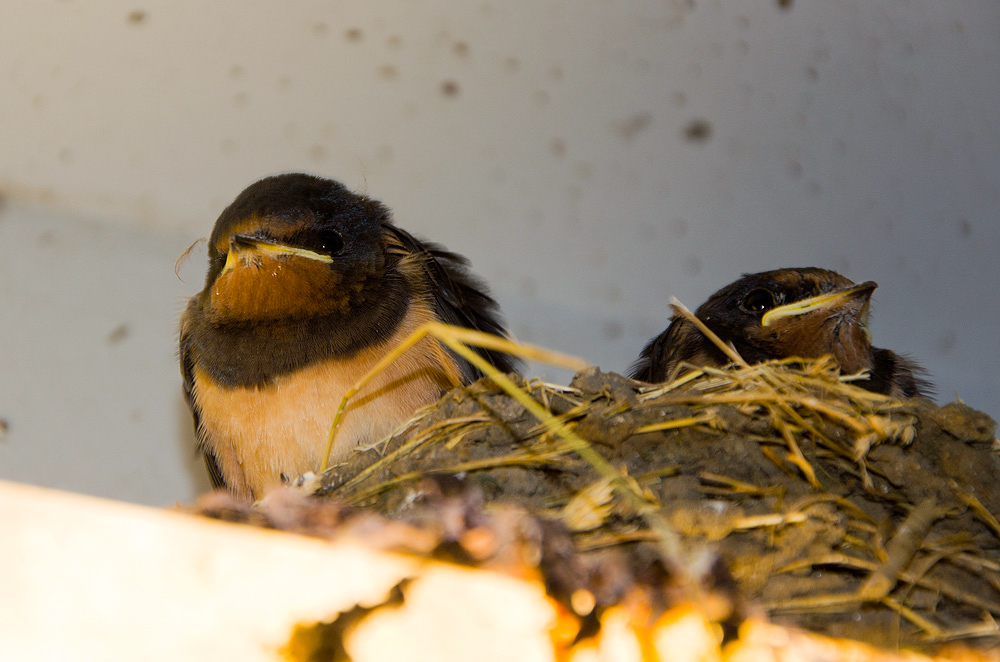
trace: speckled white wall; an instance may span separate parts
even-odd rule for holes
[[[0,451],[0,475],[156,503],[189,498],[192,479],[171,334],[179,297],[199,289],[204,254],[196,252],[176,281],[170,263],[186,244],[208,233],[217,214],[246,184],[268,173],[302,169],[338,179],[393,206],[399,225],[468,255],[497,292],[518,337],[586,356],[606,368],[622,370],[666,323],[671,294],[693,306],[743,272],[786,266],[828,266],[856,280],[878,280],[873,329],[878,343],[916,356],[933,372],[944,401],[960,397],[994,414],[1000,412],[1000,360],[997,351],[1000,221],[1000,4],[993,0],[942,3],[934,0],[699,0],[450,2],[437,0],[255,2],[7,0],[0,7],[0,191],[10,202],[0,214],[0,415],[11,423]],[[62,242],[63,258],[53,260],[46,233]],[[156,466],[155,471],[126,485],[136,466]],[[123,324],[129,332],[112,347],[110,334]]]

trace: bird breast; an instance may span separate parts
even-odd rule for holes
[[[228,388],[213,381],[205,369],[194,367],[193,396],[200,415],[202,437],[207,450],[213,454],[232,492],[244,498],[258,498],[285,478],[290,479],[319,468],[334,415],[345,393],[391,349],[433,315],[424,307],[412,307],[394,334],[386,341],[351,356],[321,361],[277,378],[265,386]],[[416,344],[365,387],[350,401],[331,457],[333,462],[344,459],[357,447],[378,442],[411,417],[418,408],[434,402],[459,374],[454,361],[437,340],[427,337]]]

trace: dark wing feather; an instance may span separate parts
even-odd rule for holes
[[[685,319],[674,316],[666,330],[654,338],[643,348],[638,359],[629,367],[628,374],[631,378],[650,383],[659,383],[671,378],[678,365],[683,362],[698,366],[721,366],[728,362],[725,355],[691,323]]]
[[[447,250],[441,245],[422,241],[405,231],[391,224],[387,224],[383,227],[405,252],[422,255],[436,314],[442,322],[473,329],[503,337],[508,337],[497,303],[489,294],[486,285],[468,270],[468,260],[462,256]],[[507,353],[476,347],[472,347],[474,351],[502,372],[519,372],[521,364],[519,360]],[[481,376],[479,371],[462,361],[473,380]]]
[[[180,356],[180,364],[183,382],[183,390],[185,399],[191,411],[196,434],[199,440],[199,450],[203,455],[207,471],[214,489],[227,488],[224,478],[213,453],[206,448],[203,442],[198,409],[193,397],[193,383],[194,359],[192,355],[192,346],[190,335],[187,330],[187,312],[182,318],[179,344]]]
[[[668,367],[672,367],[669,358],[674,338],[678,333],[679,322],[673,321],[662,333],[650,340],[642,350],[638,358],[629,368],[627,374],[634,379],[649,383],[657,383],[665,380],[668,373]]]
[[[927,377],[927,371],[912,360],[887,349],[873,348],[873,366],[870,371],[869,388],[874,391],[886,394],[896,398],[903,397],[933,397],[935,393],[934,385]],[[865,387],[865,382],[859,384]]]

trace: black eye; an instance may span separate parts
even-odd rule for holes
[[[775,306],[775,301],[773,295],[768,290],[762,289],[756,289],[748,293],[741,302],[740,306],[745,312],[752,313],[761,313],[767,311]]]
[[[320,252],[330,255],[334,255],[340,252],[344,247],[344,241],[340,233],[334,230],[321,230],[318,234],[318,247]]]

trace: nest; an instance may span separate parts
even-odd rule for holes
[[[647,567],[655,560],[672,574],[692,574],[706,554],[723,561],[741,594],[775,621],[882,645],[931,646],[955,640],[987,648],[1000,644],[1000,555],[1000,464],[993,420],[957,402],[940,408],[925,399],[902,402],[853,386],[831,361],[822,359],[696,370],[671,383],[653,387],[594,369],[579,372],[569,387],[535,381],[519,382],[520,400],[488,378],[451,392],[384,443],[363,450],[325,474],[321,494],[402,520],[418,511],[427,494],[427,477],[452,476],[480,495],[487,508],[511,503],[567,532],[575,554],[596,559],[611,553],[632,558],[632,567]],[[589,586],[601,606],[600,587]]]

